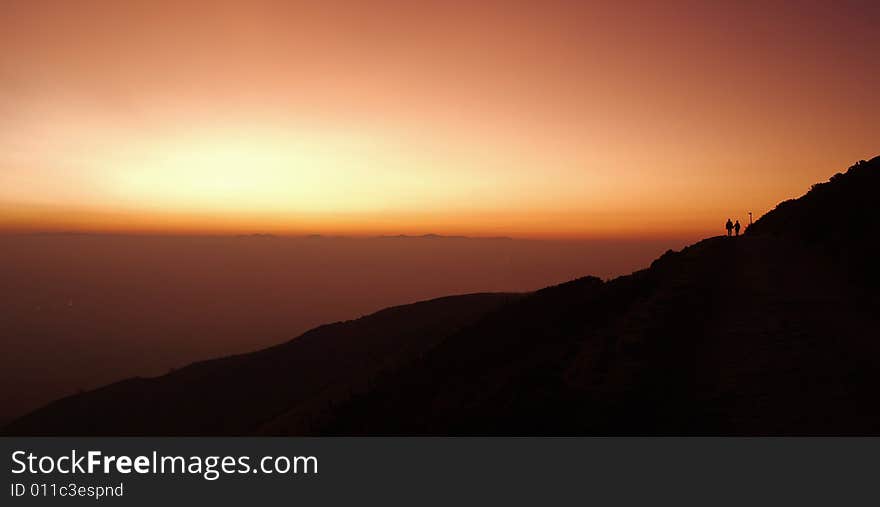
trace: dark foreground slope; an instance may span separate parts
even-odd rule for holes
[[[322,434],[775,434],[880,433],[880,408],[873,400],[880,385],[880,342],[876,340],[877,318],[855,300],[851,287],[841,284],[834,265],[785,241],[771,238],[713,238],[658,260],[650,269],[603,284],[594,279],[580,280],[539,292],[505,307],[478,324],[446,340],[431,353],[337,410],[335,418],[321,426]]]
[[[503,294],[477,294],[442,298],[384,310],[356,320],[322,326],[286,343],[256,352],[197,363],[156,378],[134,378],[56,401],[10,424],[3,432],[10,434],[53,435],[236,435],[252,433],[278,415],[305,405],[312,414],[324,411],[361,390],[367,389],[377,373],[396,364],[410,361],[485,313],[519,296]]]
[[[880,407],[873,401],[880,386],[880,349],[876,269],[880,213],[875,195],[880,191],[880,157],[857,165],[799,199],[785,202],[759,220],[744,238],[711,238],[678,252],[669,252],[645,270],[604,284],[588,278],[538,292],[509,305],[439,345],[434,352],[345,405],[320,430],[326,434],[880,434]]]
[[[880,159],[874,158],[766,214],[741,238],[710,238],[678,252],[668,252],[646,269],[608,282],[588,277],[516,298],[484,296],[476,301],[450,297],[447,304],[472,310],[454,324],[443,312],[413,313],[406,306],[387,316],[382,326],[357,326],[321,354],[304,355],[311,347],[324,351],[322,327],[288,344],[251,355],[200,364],[159,379],[130,381],[57,402],[14,423],[7,431],[18,434],[231,433],[349,435],[420,434],[548,435],[553,434],[744,434],[880,434],[880,405],[874,402],[880,385],[880,342],[877,338],[876,260],[880,213],[873,197],[880,189]],[[403,330],[383,347],[367,348],[389,328]],[[330,372],[301,373],[309,359]],[[409,339],[418,341],[418,352],[399,352]],[[372,374],[338,374],[366,369]]]
[[[868,161],[860,161],[846,172],[834,175],[828,182],[815,184],[805,196],[781,203],[773,210],[762,217],[748,230],[747,234],[778,237],[795,241],[807,247],[824,252],[847,276],[847,284],[873,289],[880,281],[880,239],[877,234],[880,229],[880,156]],[[865,295],[877,302],[880,294],[871,289]]]

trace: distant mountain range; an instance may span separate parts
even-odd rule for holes
[[[389,309],[356,320],[319,327],[291,341],[259,352],[197,363],[156,378],[136,378],[58,400],[7,425],[4,434],[29,435],[880,435],[880,404],[876,403],[880,380],[880,297],[878,293],[880,250],[880,157],[859,163],[761,217],[740,237],[714,237],[656,259],[649,268],[605,282],[591,276],[526,294],[480,294],[442,298]]]

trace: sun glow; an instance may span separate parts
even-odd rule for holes
[[[249,135],[221,134],[196,136],[157,143],[131,154],[120,169],[108,168],[107,190],[112,194],[129,201],[131,205],[142,208],[171,208],[183,211],[217,211],[314,212],[345,209],[361,209],[368,205],[355,190],[369,175],[367,169],[372,155],[368,142],[295,135],[284,136],[261,133]]]

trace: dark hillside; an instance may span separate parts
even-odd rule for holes
[[[607,435],[828,434],[872,434],[880,430],[880,409],[871,401],[880,385],[880,346],[871,330],[877,328],[877,318],[852,302],[853,291],[840,281],[833,262],[777,238],[751,236],[737,239],[714,238],[659,259],[650,269],[603,284],[588,279],[541,291],[495,312],[491,317],[445,341],[429,355],[339,409],[337,417],[318,432],[328,434]]]
[[[852,282],[873,289],[880,280],[880,265],[877,261],[880,256],[880,184],[880,156],[867,161],[860,161],[845,172],[834,175],[828,182],[815,184],[808,193],[800,198],[783,202],[758,220],[746,232],[750,235],[772,235],[800,240],[809,246],[820,247],[846,270]],[[878,298],[872,289],[871,297]]]
[[[490,310],[519,296],[502,294],[476,294],[443,298],[387,309],[356,320],[322,326],[286,343],[256,352],[197,363],[156,378],[135,378],[59,400],[14,422],[5,429],[5,433],[39,435],[236,435],[251,433],[270,420],[303,404],[323,410],[367,388],[377,373],[398,363],[412,360],[441,340]]]
[[[860,163],[797,200],[787,201],[754,224],[746,237],[709,239],[678,252],[669,252],[644,271],[603,284],[589,278],[539,292],[498,310],[491,317],[445,341],[429,355],[343,407],[321,432],[336,434],[874,434],[880,431],[880,409],[871,401],[880,386],[880,342],[876,339],[878,299],[865,296],[876,273],[876,236],[880,214],[874,197],[880,189],[880,159]]]

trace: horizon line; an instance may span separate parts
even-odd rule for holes
[[[20,228],[0,228],[0,237],[23,236],[33,237],[40,236],[95,236],[118,237],[176,237],[280,239],[345,239],[358,240],[381,239],[421,239],[425,240],[436,239],[515,241],[655,241],[677,239],[699,239],[712,237],[711,233],[699,231],[641,234],[597,235],[556,235],[536,236],[500,235],[482,235],[429,233],[396,233],[374,234],[338,233],[231,232],[211,231],[137,230],[102,230],[58,229],[36,230]]]

